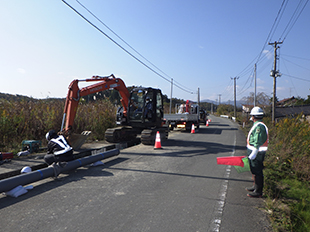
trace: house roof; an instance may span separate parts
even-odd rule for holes
[[[300,106],[282,107],[276,107],[275,112],[275,118],[285,117],[303,113],[305,115],[310,115],[310,105],[302,105],[304,106]]]
[[[297,99],[293,96],[294,97],[284,99],[277,102],[277,105],[284,105],[288,103],[292,103],[291,104],[297,101]]]

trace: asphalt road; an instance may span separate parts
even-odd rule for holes
[[[264,200],[248,198],[244,188],[252,184],[251,176],[249,172],[238,174],[234,167],[216,164],[216,157],[229,156],[239,156],[245,154],[245,135],[239,130],[237,125],[227,119],[211,117],[212,121],[208,127],[203,125],[194,135],[188,132],[174,131],[169,134],[169,139],[161,143],[163,149],[154,150],[153,146],[139,145],[122,150],[119,156],[106,160],[104,166],[90,167],[83,167],[65,174],[61,174],[57,180],[50,178],[34,183],[34,189],[17,198],[0,196],[0,225],[1,231],[101,231],[133,232],[142,231],[152,232],[223,231],[254,232],[269,231],[269,223],[262,209]]]

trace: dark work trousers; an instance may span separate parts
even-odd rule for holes
[[[265,156],[266,152],[264,150],[263,152],[259,152],[254,160],[249,160],[250,168],[252,174],[258,176],[263,176],[263,171],[264,167],[263,163]],[[248,156],[250,155],[252,151],[249,149],[247,149],[247,152]]]
[[[50,154],[45,155],[44,158],[45,162],[49,165],[50,165],[55,162],[66,162],[70,161],[74,159],[73,152],[73,150],[69,151],[63,154],[58,155]]]

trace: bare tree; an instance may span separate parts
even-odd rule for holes
[[[269,105],[270,103],[270,99],[264,92],[260,92],[258,93],[257,93],[256,97],[256,101],[257,105]],[[246,97],[243,97],[241,100],[245,102],[249,105],[254,103],[254,93],[252,92],[250,92],[250,95]]]

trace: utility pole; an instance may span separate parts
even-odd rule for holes
[[[170,107],[169,112],[171,115],[172,105],[172,98],[173,84],[173,78],[171,78],[171,88],[170,101]]]
[[[219,106],[221,103],[221,94],[219,94]]]
[[[256,67],[257,67],[255,62],[254,67],[254,108],[256,105],[256,93],[257,95],[256,90]]]
[[[200,109],[200,88],[198,88],[198,97],[197,101],[198,99],[198,105]]]
[[[272,110],[272,120],[273,126],[275,123],[275,114],[276,96],[276,77],[280,77],[281,75],[277,69],[277,59],[278,61],[277,53],[277,49],[281,47],[278,46],[278,44],[282,44],[283,42],[284,41],[280,42],[275,41],[274,43],[268,43],[268,45],[273,45],[274,49],[274,66],[272,71],[271,69],[270,77],[271,75],[274,79],[273,80],[273,93]]]
[[[238,78],[236,77],[230,79],[234,79],[234,116],[236,119],[236,79],[239,79],[239,76]]]

